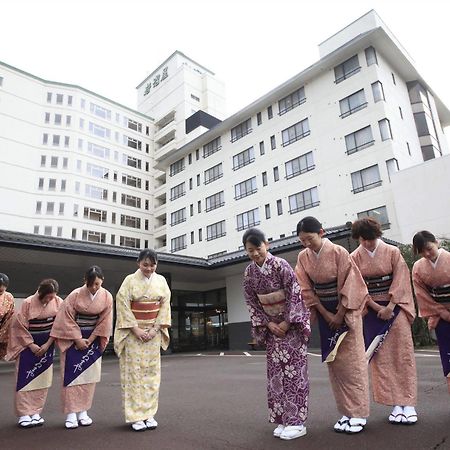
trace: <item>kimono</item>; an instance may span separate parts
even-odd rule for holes
[[[275,257],[268,253],[262,268],[253,262],[245,269],[243,285],[245,298],[250,315],[252,335],[259,345],[266,345],[267,365],[267,386],[269,421],[287,426],[302,425],[307,418],[308,406],[309,383],[307,369],[307,344],[310,334],[309,313],[302,300],[301,290],[291,266],[283,259]],[[284,338],[280,338],[271,333],[267,326],[269,322],[281,323],[284,320],[291,325]]]
[[[86,411],[91,409],[96,383],[100,381],[102,356],[110,337],[112,329],[112,295],[102,287],[92,296],[87,287],[83,286],[72,291],[66,298],[56,318],[51,334],[56,340],[60,353],[62,384],[61,397],[64,414]],[[87,339],[91,335],[97,336],[92,344],[85,350],[76,349],[74,340],[83,338]]]
[[[372,300],[385,307],[390,302],[395,304],[393,319],[387,321],[377,318],[377,313],[369,307],[363,318],[364,333],[366,340],[366,355],[370,361],[369,367],[372,379],[373,397],[375,402],[386,405],[398,405],[417,406],[417,376],[411,327],[416,315],[411,286],[409,269],[398,248],[378,240],[376,249],[370,253],[361,245],[350,255],[359,269],[368,287],[369,294]]]
[[[10,293],[5,291],[0,297],[0,359],[3,359],[5,357],[7,349],[8,338],[11,321],[14,311],[14,298]]]
[[[40,357],[35,356],[28,347],[32,342],[40,346],[48,341],[55,317],[62,303],[62,298],[56,297],[47,304],[42,304],[37,293],[24,300],[19,311],[14,314],[11,323],[6,360],[16,360],[16,377],[15,412],[18,417],[27,415],[40,414],[45,404],[49,387],[51,386],[53,377],[53,366],[54,344],[51,345],[46,353]]]
[[[338,411],[343,415],[353,418],[364,418],[369,416],[368,374],[364,343],[361,313],[365,305],[368,292],[365,284],[358,269],[350,257],[346,249],[331,242],[323,237],[323,244],[318,254],[307,248],[299,253],[295,272],[302,288],[302,293],[306,306],[310,308],[313,316],[319,320],[322,351],[328,346],[327,339],[333,348],[326,359],[330,380]],[[328,310],[335,314],[339,305],[343,305],[346,309],[343,326],[334,333],[314,307],[320,302]]]
[[[135,273],[127,276],[124,280],[116,297],[116,307],[117,317],[114,336],[114,349],[120,360],[120,369],[122,393],[122,400],[126,422],[129,423],[146,420],[153,417],[157,413],[161,372],[160,349],[167,350],[169,343],[169,336],[168,329],[171,325],[170,290],[164,277],[154,272],[148,279],[139,268]],[[145,329],[155,326],[161,327],[154,338],[146,342],[140,341],[130,329],[136,326]]]
[[[414,288],[418,305],[420,316],[426,318],[436,327],[435,330],[441,357],[444,374],[447,380],[449,393],[450,393],[450,363],[449,359],[450,349],[450,253],[443,249],[439,249],[438,258],[434,263],[424,258],[415,262],[412,273]]]

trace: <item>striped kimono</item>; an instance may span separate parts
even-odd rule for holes
[[[122,399],[126,423],[148,420],[157,413],[161,372],[160,349],[168,349],[169,337],[168,329],[171,325],[170,290],[164,277],[155,272],[147,279],[138,268],[135,273],[127,276],[123,282],[116,297],[116,307],[117,317],[114,336],[114,347],[120,361],[120,368],[122,392]],[[143,329],[149,328],[156,324],[161,328],[154,338],[146,342],[140,340],[132,333],[131,328],[138,326]]]
[[[46,353],[40,357],[35,356],[28,347],[32,342],[40,346],[48,341],[55,317],[62,303],[62,299],[57,297],[45,305],[41,303],[37,293],[24,300],[19,311],[15,313],[11,322],[10,337],[8,343],[6,360],[16,360],[16,377],[15,410],[17,416],[40,414],[45,404],[49,387],[51,386],[53,377],[53,365],[54,345],[52,344]]]
[[[55,338],[61,353],[61,374],[63,380],[61,394],[63,410],[65,414],[87,411],[91,408],[96,384],[101,379],[101,364],[102,356],[110,337],[112,329],[112,295],[102,287],[92,296],[87,287],[83,286],[72,291],[66,298],[55,320],[51,335]],[[87,350],[79,350],[75,347],[74,340],[83,338],[87,339],[92,335],[97,336]]]

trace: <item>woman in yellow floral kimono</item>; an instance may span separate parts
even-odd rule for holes
[[[157,261],[157,254],[153,250],[145,249],[140,252],[137,261],[139,269],[125,278],[116,297],[116,308],[117,316],[114,339],[114,347],[120,361],[120,367],[122,394],[122,399],[126,422],[132,424],[133,431],[141,431],[157,428],[157,423],[153,416],[157,413],[161,370],[160,357],[160,347],[167,350],[169,342],[168,329],[171,325],[170,290],[164,277],[156,273]]]

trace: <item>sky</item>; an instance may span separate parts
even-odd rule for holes
[[[44,79],[79,85],[131,108],[136,108],[136,86],[177,49],[213,72],[226,84],[227,115],[231,115],[306,68],[319,59],[318,44],[370,10],[375,9],[383,20],[412,57],[419,72],[445,104],[450,108],[450,52],[448,48],[449,37],[450,1],[446,0],[319,0],[313,2],[297,0],[33,0],[2,0],[0,20],[0,60]]]

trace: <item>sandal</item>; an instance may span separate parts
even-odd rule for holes
[[[34,426],[34,425],[30,416],[28,415],[24,416],[21,416],[18,421],[18,426],[22,428],[29,428]]]
[[[340,433],[344,433],[349,422],[349,418],[347,416],[343,416],[334,426],[334,431]]]
[[[147,429],[147,427],[144,421],[139,421],[132,423],[132,425],[131,426],[133,430],[137,432],[146,431]]]
[[[356,434],[362,432],[367,422],[367,420],[362,418],[350,418],[348,422],[348,424],[345,429],[345,433],[350,434]]]
[[[43,418],[38,414],[34,414],[31,418],[32,424],[34,426],[42,426],[44,423],[45,422]]]
[[[413,425],[417,423],[418,417],[414,407],[405,406],[403,409],[403,415],[401,423],[405,425]]]
[[[389,422],[393,424],[400,424],[405,418],[404,414],[403,413],[403,407],[399,406],[394,406],[394,407],[391,413],[388,418]]]
[[[75,413],[69,413],[66,418],[65,424],[65,428],[68,429],[75,429],[79,427],[77,417]]]

